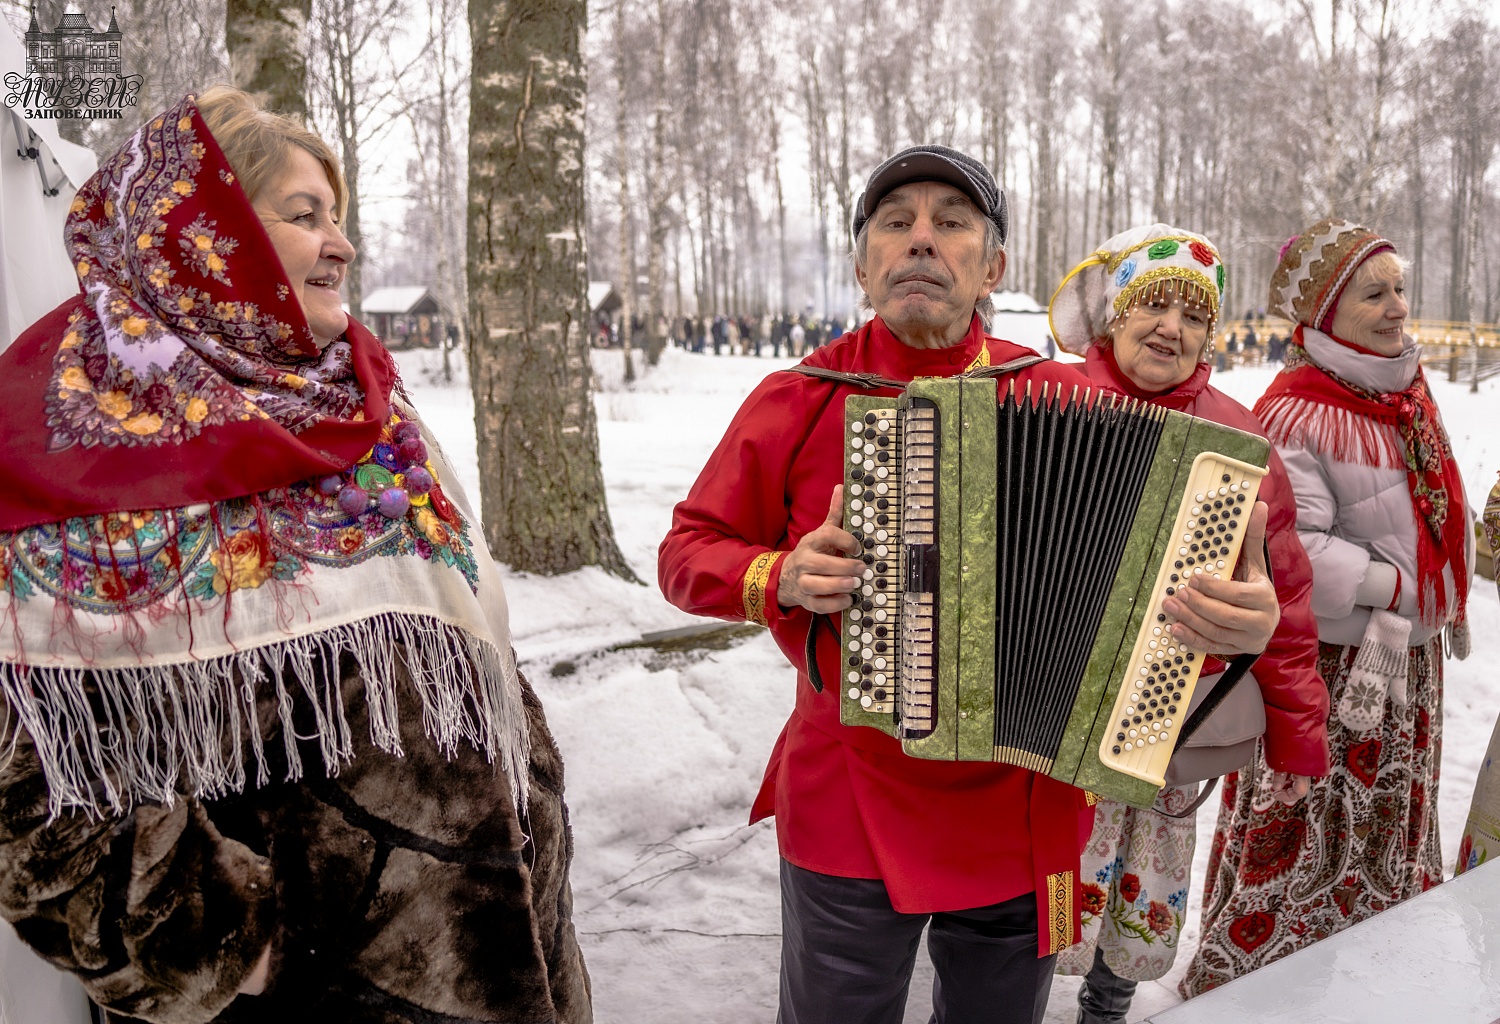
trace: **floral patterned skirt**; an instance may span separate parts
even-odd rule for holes
[[[1306,799],[1289,808],[1269,798],[1271,772],[1260,749],[1251,767],[1227,778],[1206,876],[1201,941],[1179,990],[1186,999],[1241,976],[1442,883],[1442,869],[1437,807],[1441,728],[1442,652],[1440,636],[1408,652],[1408,702],[1403,708],[1387,703],[1382,723],[1366,734],[1351,733],[1333,714],[1328,721],[1332,772],[1314,783]],[[1331,706],[1337,709],[1357,647],[1320,644],[1319,671],[1331,690]]]
[[[1136,981],[1153,980],[1166,974],[1174,962],[1186,908],[1191,865],[1196,843],[1196,814],[1176,819],[1169,815],[1182,812],[1197,795],[1198,785],[1163,789],[1152,809],[1139,809],[1107,799],[1097,804],[1093,834],[1081,856],[1082,904],[1082,941],[1060,952],[1056,972],[1066,975],[1086,975],[1092,966],[1096,946],[1103,951],[1105,962],[1118,977]]]

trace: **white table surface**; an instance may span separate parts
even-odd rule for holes
[[[0,1024],[89,1024],[90,1016],[87,1000],[82,988],[74,978],[52,967],[24,945],[7,922],[0,920]]]
[[[1500,867],[1492,861],[1400,905],[1237,980],[1149,1017],[1143,1024],[1223,1024],[1275,1022],[1319,1024],[1500,1024]]]

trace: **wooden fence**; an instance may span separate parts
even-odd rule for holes
[[[1476,383],[1500,375],[1500,324],[1478,324],[1471,330],[1469,323],[1426,319],[1407,320],[1406,328],[1421,347],[1423,364],[1446,374],[1448,381]],[[1253,320],[1232,320],[1219,325],[1217,336],[1217,346],[1227,365],[1257,365],[1268,359],[1280,344],[1289,340],[1294,325],[1279,319],[1262,318]]]

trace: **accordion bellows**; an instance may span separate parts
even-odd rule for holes
[[[1177,644],[1161,602],[1195,574],[1230,575],[1269,456],[1269,443],[1258,436],[1146,403],[1075,393],[997,394],[994,379],[952,378],[914,380],[898,399],[857,395],[846,399],[844,523],[864,548],[865,579],[841,629],[840,721],[882,729],[918,758],[1013,763],[1134,806],[1150,806],[1160,788],[1206,654]]]

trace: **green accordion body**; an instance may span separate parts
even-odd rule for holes
[[[1205,655],[1172,640],[1161,601],[1194,573],[1231,574],[1270,449],[1264,438],[1145,403],[1060,394],[997,395],[994,379],[914,380],[898,399],[857,395],[846,399],[844,523],[862,545],[866,569],[858,601],[844,616],[841,639],[840,721],[895,735],[911,757],[1013,763],[1134,806],[1150,806],[1159,789]]]

